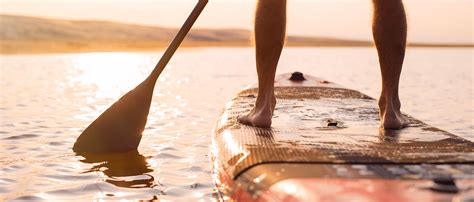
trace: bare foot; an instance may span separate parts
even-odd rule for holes
[[[403,115],[400,111],[400,102],[398,99],[391,102],[386,102],[386,100],[382,98],[379,101],[380,114],[381,126],[384,129],[388,129],[397,130],[401,129],[405,127],[409,124],[409,119]]]
[[[409,122],[408,118],[403,115],[398,111],[398,112],[394,110],[386,110],[384,114],[381,118],[381,126],[385,129],[394,129],[396,130],[401,129],[405,127],[409,124]]]
[[[257,100],[255,107],[247,114],[238,116],[238,121],[243,124],[249,125],[257,127],[261,127],[263,128],[270,127],[272,123],[272,118],[274,109],[276,104],[276,100],[274,95],[269,99]]]

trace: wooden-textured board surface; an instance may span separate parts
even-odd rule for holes
[[[244,90],[237,94],[225,107],[215,126],[212,151],[213,165],[221,183],[230,182],[237,179],[248,170],[261,165],[266,165],[270,168],[274,165],[292,164],[307,165],[338,165],[344,170],[343,165],[392,165],[393,172],[416,167],[406,167],[407,165],[430,164],[446,164],[450,168],[441,172],[435,167],[410,173],[411,175],[392,174],[383,171],[389,170],[390,166],[378,168],[379,172],[370,177],[375,178],[390,178],[401,179],[407,176],[419,176],[415,179],[433,179],[439,177],[472,178],[473,174],[472,170],[474,161],[474,144],[470,141],[426,124],[421,121],[409,116],[410,124],[407,128],[400,130],[386,130],[380,129],[378,106],[376,100],[357,91],[347,89],[327,81],[322,80],[315,77],[307,76],[305,81],[295,82],[289,81],[290,74],[279,75],[275,84],[276,90],[277,103],[271,128],[258,128],[237,123],[237,116],[247,112],[252,108],[256,98],[257,89],[253,87]],[[338,173],[329,167],[320,166],[314,169],[325,169],[329,172],[318,172],[320,176],[305,173],[304,177],[328,177],[351,178]],[[260,174],[256,173],[249,178],[254,179]],[[290,171],[285,174],[291,176]]]

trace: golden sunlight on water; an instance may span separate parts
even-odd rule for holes
[[[217,197],[210,167],[209,152],[212,128],[221,110],[237,91],[256,80],[253,48],[207,48],[203,49],[186,49],[178,51],[160,78],[156,86],[148,122],[138,152],[116,155],[97,155],[77,156],[71,149],[74,142],[84,128],[115,101],[142,81],[156,64],[161,52],[131,53],[94,53],[39,55],[22,55],[0,56],[0,165],[0,201],[13,199],[24,200],[76,200],[80,201],[101,200],[147,200],[151,199],[193,201],[199,200],[212,201]],[[421,120],[473,141],[472,108],[472,49],[421,49],[408,49],[401,85],[402,110]],[[379,92],[379,73],[375,49],[370,48],[288,48],[283,51],[278,74],[297,70],[311,75],[318,76],[361,91],[375,97]]]
[[[132,53],[87,53],[85,54],[81,54],[73,58],[73,67],[75,72],[72,76],[73,81],[82,83],[82,85],[91,85],[95,86],[95,97],[100,98],[116,98],[118,97],[138,84],[141,80],[145,79],[146,76],[150,67],[137,66],[143,63],[143,57],[140,55]]]

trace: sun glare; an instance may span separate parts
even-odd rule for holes
[[[84,86],[94,88],[96,98],[115,98],[126,92],[136,86],[145,78],[152,67],[148,67],[144,62],[148,61],[138,54],[128,53],[88,53],[75,56],[74,69],[74,75],[71,77],[77,82]]]

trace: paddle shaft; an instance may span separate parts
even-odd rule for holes
[[[166,66],[173,55],[182,42],[185,37],[190,30],[193,25],[208,2],[208,0],[199,0],[199,1],[181,28],[178,32],[173,40],[163,55],[158,63],[153,70],[149,78],[156,82],[157,79]]]

